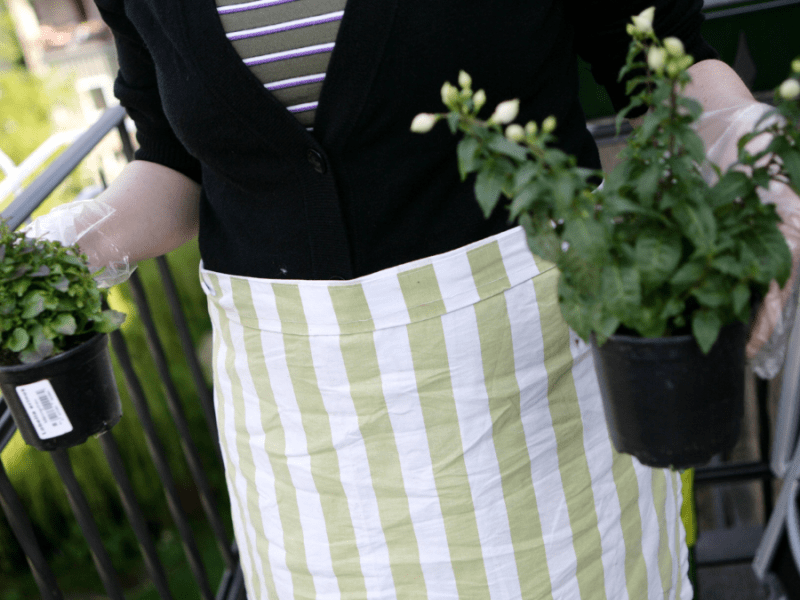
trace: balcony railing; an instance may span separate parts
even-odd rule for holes
[[[130,398],[184,550],[186,560],[202,599],[231,600],[246,598],[236,545],[227,534],[228,527],[216,506],[228,500],[214,497],[208,474],[210,469],[223,469],[219,454],[215,466],[202,463],[167,364],[176,358],[167,356],[148,301],[148,292],[138,274],[134,273],[128,284],[166,395],[166,404],[202,506],[204,518],[213,535],[225,571],[219,581],[210,581],[188,517],[181,505],[178,486],[168,464],[164,445],[159,437],[142,384],[133,367],[125,336],[118,331],[111,335],[112,348],[123,373]],[[800,527],[798,523],[797,496],[800,477],[800,447],[797,443],[800,404],[800,328],[794,333],[783,381],[778,421],[779,429],[772,445],[773,466],[767,462],[771,443],[766,407],[766,383],[760,383],[761,461],[738,464],[723,464],[697,470],[698,485],[717,485],[731,481],[752,480],[763,481],[768,508],[772,508],[771,491],[774,478],[784,478],[785,484],[766,527],[717,537],[706,535],[708,562],[747,561],[755,558],[754,569],[761,579],[768,577],[785,532],[795,562],[800,566]],[[119,134],[125,156],[132,161],[133,147],[124,122],[124,109],[115,107],[108,110],[15,199],[2,215],[16,229],[108,134]],[[157,552],[121,457],[112,430],[97,437],[113,477],[130,525],[135,534],[149,578],[161,599],[172,599],[167,574]],[[99,576],[109,598],[122,600],[124,594],[120,576],[113,566],[94,521],[84,492],[76,480],[68,454],[63,450],[50,453],[76,519],[89,546]],[[64,598],[36,536],[27,512],[0,462],[0,505],[24,552],[42,599],[52,600]],[[162,257],[155,259],[160,279],[160,289],[148,291],[167,300],[200,402],[213,447],[219,452],[212,398],[191,338],[168,262]],[[16,429],[4,402],[0,399],[0,451],[5,448]],[[594,133],[614,136],[614,132],[601,129]],[[739,542],[747,538],[749,545],[744,551]]]
[[[205,381],[168,264],[164,257],[155,258],[162,286],[158,293],[167,301],[194,383],[219,462],[215,465],[204,464],[189,430],[189,424],[168,367],[168,358],[155,325],[145,289],[139,274],[135,272],[128,284],[145,331],[148,345],[166,394],[166,402],[209,527],[212,532],[225,569],[220,581],[210,582],[188,515],[181,505],[178,487],[169,465],[164,445],[157,432],[142,383],[134,370],[125,337],[118,331],[111,334],[111,345],[123,373],[130,397],[163,491],[170,514],[178,531],[189,567],[203,600],[235,600],[245,597],[237,549],[229,536],[218,506],[221,498],[215,498],[208,477],[209,468],[222,469],[211,393]],[[107,135],[115,131],[120,137],[124,153],[128,160],[133,160],[133,146],[124,122],[125,112],[120,106],[106,111],[100,119],[50,164],[48,168],[27,187],[2,214],[12,228],[17,228]],[[97,437],[119,492],[121,503],[138,542],[148,575],[161,599],[172,598],[166,573],[138,502],[112,430]],[[76,478],[67,451],[60,450],[49,453],[64,486],[69,502],[91,552],[97,572],[109,598],[122,600],[124,596],[121,581],[104,546],[85,495]],[[52,600],[64,598],[56,579],[37,540],[31,521],[4,468],[0,462],[0,504],[13,531],[23,550],[42,598]],[[5,448],[16,429],[4,401],[0,400],[0,452]]]

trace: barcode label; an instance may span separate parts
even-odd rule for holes
[[[39,438],[43,440],[59,436],[70,432],[74,429],[48,379],[37,382],[16,387],[16,390],[33,425]]]

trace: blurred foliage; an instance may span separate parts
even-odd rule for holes
[[[0,0],[0,150],[18,165],[55,132],[51,116],[53,109],[60,106],[72,111],[77,110],[78,102],[74,89],[73,76],[52,72],[45,79],[25,70],[20,48],[11,19],[4,2]],[[70,200],[92,180],[84,168],[75,170],[48,199],[48,208]],[[32,180],[55,158],[57,154],[47,161],[24,183],[23,187]],[[13,198],[0,198],[0,210]],[[0,169],[0,181],[6,177]]]
[[[5,0],[0,0],[0,68],[14,66],[20,67],[24,65],[22,51],[18,40],[15,31],[11,16],[7,9]]]

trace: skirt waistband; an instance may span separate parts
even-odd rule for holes
[[[446,253],[404,264],[348,281],[278,280],[229,275],[210,271],[200,265],[200,280],[210,302],[245,327],[305,335],[335,335],[371,331],[403,325],[452,312],[504,291],[545,272],[555,269],[554,265],[530,254],[523,228],[515,228]]]

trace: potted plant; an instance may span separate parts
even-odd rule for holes
[[[631,109],[644,106],[648,112],[629,137],[619,165],[607,174],[577,167],[575,159],[552,145],[557,124],[552,116],[540,123],[512,124],[519,108],[516,99],[500,103],[487,121],[477,117],[487,98],[482,89],[473,93],[471,77],[462,71],[458,88],[445,82],[441,97],[450,112],[417,115],[411,129],[422,133],[444,119],[453,133],[462,132],[457,151],[462,179],[475,172],[475,195],[487,217],[505,196],[511,217],[524,227],[531,251],[560,268],[559,301],[564,319],[581,338],[591,343],[610,433],[617,450],[633,454],[647,465],[682,467],[704,463],[714,454],[730,448],[737,438],[743,400],[744,348],[752,307],[765,295],[772,279],[783,285],[791,273],[791,254],[777,226],[780,220],[773,205],[761,202],[758,191],[776,180],[800,190],[800,89],[795,77],[785,82],[776,98],[778,118],[764,119],[739,142],[739,162],[723,173],[706,159],[704,144],[691,127],[701,114],[700,104],[680,94],[690,79],[686,69],[693,63],[677,38],[657,39],[652,30],[653,9],[646,10],[627,27],[633,41],[621,77],[627,76],[631,104],[618,115],[617,126]],[[746,144],[764,130],[774,136],[767,148],[751,153]],[[716,170],[716,183],[706,183],[701,169]]]
[[[107,333],[117,329],[125,317],[122,313],[103,308],[103,297],[90,272],[85,256],[81,255],[77,246],[65,247],[58,242],[27,238],[24,233],[11,231],[4,222],[0,222],[0,390],[26,443],[42,450],[53,450],[81,444],[90,436],[110,429],[121,418],[121,407],[107,346]]]

